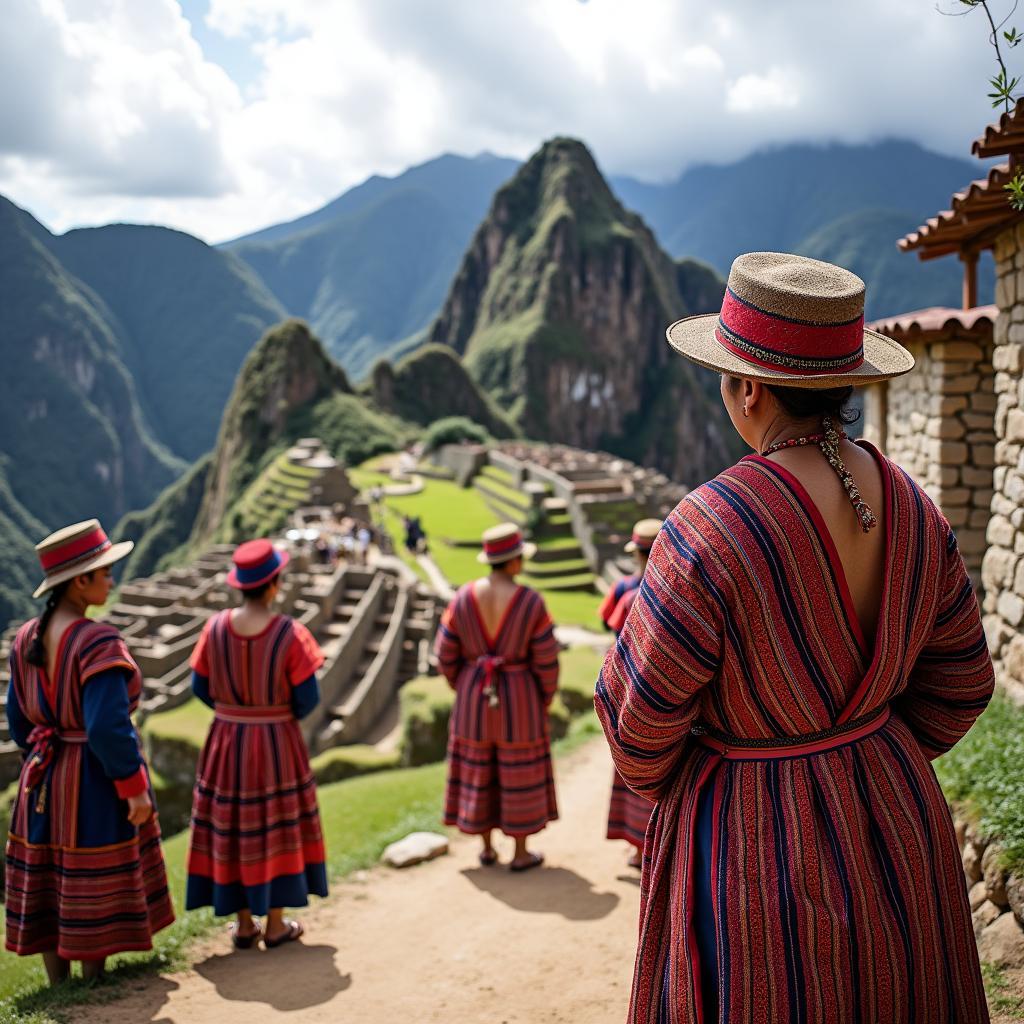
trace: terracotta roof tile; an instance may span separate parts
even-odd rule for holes
[[[960,251],[965,248],[990,248],[996,234],[1024,218],[1022,214],[1010,207],[1004,186],[1011,178],[1009,163],[1003,163],[991,169],[986,178],[976,180],[952,197],[951,209],[943,211],[897,242],[902,251],[918,250],[921,259],[928,259]]]
[[[1011,111],[1004,113],[997,122],[988,126],[982,136],[973,142],[971,152],[981,158],[1006,155],[1024,150],[1024,98],[1022,98]]]
[[[991,335],[998,312],[998,307],[994,305],[985,305],[966,310],[943,307],[932,307],[922,310],[900,314],[894,317],[874,321],[869,328],[901,342],[915,342],[930,343],[948,338],[953,334],[985,338]]]

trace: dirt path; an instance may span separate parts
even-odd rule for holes
[[[598,739],[562,762],[556,767],[561,819],[538,837],[535,846],[546,854],[547,867],[521,875],[477,865],[477,843],[462,836],[453,840],[451,856],[403,872],[377,869],[337,886],[332,897],[305,915],[308,934],[303,944],[272,951],[230,953],[222,935],[201,948],[193,970],[144,981],[117,1002],[76,1011],[75,1021],[99,1024],[248,1024],[271,1021],[437,1024],[542,1024],[620,1024],[625,1018],[635,945],[638,892],[636,873],[626,867],[628,846],[603,839],[612,768],[604,743]]]

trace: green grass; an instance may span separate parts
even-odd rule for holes
[[[157,735],[162,737],[183,739],[199,747],[204,743],[213,717],[213,711],[194,696],[178,707],[168,711],[155,713],[146,718],[142,730],[143,734]]]
[[[1024,711],[998,692],[969,733],[948,753],[935,762],[936,773],[948,799],[961,806],[977,823],[984,834],[998,837],[1003,847],[1007,868],[1024,871],[1024,776],[1020,773],[1024,759]]]
[[[568,536],[548,537],[541,537],[535,540],[537,547],[542,550],[552,550],[575,549],[579,547],[579,543],[573,534]]]
[[[576,713],[592,710],[595,686],[604,658],[602,654],[589,647],[579,646],[562,652],[560,656],[560,679],[559,688],[562,699],[571,712]]]

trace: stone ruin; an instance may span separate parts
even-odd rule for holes
[[[559,444],[548,445],[506,441],[493,447],[466,445],[445,446],[434,458],[464,483],[472,483],[494,514],[528,528],[539,537],[575,537],[577,547],[559,547],[559,559],[584,558],[594,574],[612,580],[631,568],[622,550],[636,521],[647,517],[665,518],[686,494],[688,488],[670,481],[664,474],[605,452],[590,452]]]

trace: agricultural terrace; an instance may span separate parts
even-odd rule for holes
[[[516,512],[525,513],[528,504],[512,484],[511,478],[497,467],[487,465],[471,487],[463,488],[451,480],[425,476],[423,491],[407,496],[385,496],[383,526],[390,535],[396,552],[425,580],[427,575],[404,547],[403,516],[418,516],[428,537],[431,557],[453,588],[482,575],[484,570],[476,559],[482,532],[502,520],[522,518]],[[600,600],[591,571],[571,531],[567,515],[548,516],[543,533],[533,538],[539,549],[536,560],[527,564],[522,580],[542,593],[556,623],[602,629],[597,610]],[[387,470],[391,458],[383,455],[349,471],[350,480],[365,495],[375,486],[385,487],[395,482]],[[430,467],[430,473],[438,474],[437,467]]]

